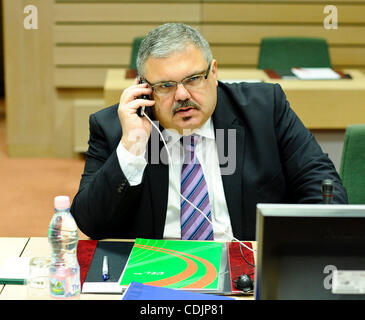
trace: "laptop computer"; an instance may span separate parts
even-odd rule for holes
[[[255,283],[255,299],[295,299],[320,300],[365,299],[365,205],[332,205],[282,204],[258,204],[256,228],[257,252]]]

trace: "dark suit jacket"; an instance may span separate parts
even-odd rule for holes
[[[255,240],[256,203],[318,203],[322,202],[321,183],[326,178],[333,178],[335,185],[334,203],[347,203],[347,195],[333,164],[323,152],[311,133],[306,129],[290,107],[280,86],[262,83],[258,84],[243,83],[230,85],[219,82],[217,105],[212,117],[215,129],[236,129],[236,169],[232,175],[222,175],[223,184],[234,236],[243,240]],[[119,165],[116,153],[116,148],[120,140],[122,132],[117,112],[118,104],[90,115],[90,137],[85,166],[79,190],[73,201],[71,210],[79,227],[86,235],[96,239],[109,237],[118,238],[162,238],[166,214],[168,191],[168,164],[147,164],[142,182],[139,186],[130,186]]]

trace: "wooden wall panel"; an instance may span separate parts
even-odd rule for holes
[[[104,71],[106,67],[127,68],[130,61],[131,44],[135,37],[144,35],[151,29],[164,22],[171,21],[181,21],[197,27],[211,44],[213,52],[221,67],[248,67],[255,68],[257,64],[260,42],[263,37],[274,36],[309,36],[326,38],[333,53],[332,62],[335,68],[348,66],[365,69],[365,59],[361,58],[365,41],[365,3],[358,1],[336,1],[339,17],[339,27],[336,31],[324,29],[323,22],[325,15],[323,11],[326,1],[318,0],[309,2],[284,0],[280,1],[184,1],[162,2],[146,1],[139,3],[124,1],[116,1],[104,3],[95,0],[78,2],[56,1],[54,12],[53,40],[55,45],[54,51],[55,77],[57,85],[65,86],[68,80],[71,87],[94,86],[98,83],[102,83],[102,78],[98,81],[93,77],[80,78],[82,74],[87,74],[86,70],[103,78],[107,75]],[[77,77],[69,76],[75,68],[83,68]]]
[[[287,37],[291,36],[308,37],[315,37],[326,38],[329,45],[339,45],[343,46],[350,45],[365,45],[365,25],[354,26],[352,25],[345,25],[336,30],[326,30],[323,26],[313,25],[293,25],[289,26],[285,25],[273,25],[269,26],[261,24],[251,24],[237,25],[228,23],[230,24],[205,24],[201,26],[201,31],[210,44],[249,44],[260,45],[260,42],[263,37]]]
[[[198,22],[200,19],[200,7],[198,3],[178,3],[174,2],[164,3],[113,3],[100,1],[100,3],[87,3],[81,4],[75,3],[55,4],[55,13],[54,17],[56,23],[67,22],[77,22],[75,23],[86,22],[99,23],[104,22],[108,23],[115,22],[121,23],[134,22],[166,22],[170,21],[179,22]]]
[[[202,22],[207,23],[220,23],[225,22],[229,23],[236,22],[245,23],[260,22],[264,24],[291,23],[299,24],[312,23],[321,23],[325,15],[323,11],[325,4],[317,1],[311,1],[298,3],[292,2],[285,2],[277,1],[273,2],[261,1],[252,2],[244,1],[241,3],[229,1],[219,3],[202,3]],[[363,23],[365,19],[364,3],[359,3],[355,4],[348,2],[335,5],[340,13],[340,19],[341,23],[355,23],[353,22]]]
[[[220,66],[231,67],[239,66],[250,67],[257,65],[258,61],[259,47],[255,46],[216,46],[212,45],[212,51]],[[356,69],[359,66],[365,67],[365,63],[364,59],[365,55],[365,47],[356,48],[334,47],[329,49],[332,62],[335,61],[335,67],[339,66]]]
[[[222,46],[215,46],[211,46],[213,55],[217,60],[219,67],[234,67],[238,66],[243,67],[248,67],[250,68],[258,64],[258,58],[259,48],[256,46],[228,46],[230,45]]]
[[[8,154],[13,157],[22,156],[33,156],[54,155],[54,139],[53,141],[55,91],[52,68],[52,28],[48,28],[52,23],[52,16],[40,12],[52,12],[52,2],[41,0],[28,1],[24,0],[5,0],[2,2],[3,8],[4,42],[5,84],[6,112],[6,119]],[[38,29],[25,30],[23,23],[25,15],[23,13],[24,7],[30,4],[38,8]]]
[[[135,37],[139,37],[144,35],[153,28],[158,26],[160,24],[131,24],[111,25],[105,24],[101,25],[97,24],[85,25],[80,24],[74,25],[58,25],[58,24],[53,27],[54,41],[55,45],[64,44],[128,44],[130,45]]]
[[[257,66],[260,43],[263,37],[275,37],[296,36],[325,38],[329,44],[332,63],[335,68],[340,68],[345,66],[365,69],[364,47],[365,43],[365,2],[357,1],[338,1],[334,3],[338,13],[338,29],[326,29],[323,24],[325,18],[328,14],[324,13],[324,7],[330,3],[321,0],[309,1],[291,1],[287,0],[275,1],[208,1],[202,0],[202,14],[201,29],[203,34],[212,45],[213,50],[221,66],[234,67],[242,66],[255,68]]]
[[[56,66],[58,65],[79,66],[83,65],[104,66],[109,66],[128,65],[130,61],[131,51],[131,46],[86,46],[88,47],[80,46],[66,46],[64,47],[55,47],[54,54],[54,62]]]
[[[199,0],[191,1],[187,0],[173,1],[146,1],[142,3],[123,1],[105,2],[104,1],[55,1],[54,10],[53,38],[54,44],[54,62],[55,82],[57,87],[66,87],[81,88],[98,86],[102,88],[107,68],[125,68],[129,67],[133,38],[142,36],[155,27],[166,22],[185,22],[199,28],[201,16],[201,4]],[[77,76],[72,76],[74,71],[78,72]]]
[[[101,24],[90,24],[82,25],[84,24],[70,25],[55,25],[53,29],[54,41],[55,45],[70,44],[126,44],[131,45],[135,37],[140,37],[145,35],[152,29],[160,25],[161,24],[146,24],[119,24],[115,25]],[[200,26],[196,23],[190,23],[188,24],[200,30]]]
[[[267,24],[274,24],[279,22],[294,23],[314,23],[318,21],[322,18],[322,10],[320,10],[320,5],[316,4],[315,5],[297,4],[269,3],[263,3],[258,1],[255,3],[228,3],[231,1],[227,1],[227,3],[206,3],[202,4],[202,22],[207,23],[230,23],[234,22],[245,23],[255,23],[259,22]]]
[[[102,67],[98,68],[94,67],[72,67],[74,68],[66,67],[54,67],[53,69],[55,86],[58,88],[70,88],[70,87],[79,89],[84,88],[99,88],[99,89],[103,87],[106,73],[107,73],[108,67]]]
[[[198,28],[211,44],[213,52],[220,67],[243,67],[256,68],[261,38],[269,36],[310,36],[327,38],[330,48],[331,59],[335,68],[349,67],[365,70],[365,0],[340,0],[330,3],[326,0],[188,0],[145,0],[141,1],[121,0],[4,0],[5,70],[7,106],[8,145],[13,155],[43,155],[73,156],[74,126],[74,100],[82,100],[84,104],[90,99],[96,99],[98,104],[103,95],[103,86],[108,68],[125,68],[129,65],[132,41],[135,37],[144,35],[153,28],[165,22],[184,22]],[[39,30],[24,30],[22,24],[24,17],[23,8],[28,4],[36,5],[39,11]],[[326,15],[322,10],[329,4],[334,4],[338,11],[338,30],[328,30],[324,28],[323,21]]]
[[[330,48],[330,55],[332,60],[335,65],[339,65],[348,66],[352,68],[365,67],[365,47],[334,47]]]

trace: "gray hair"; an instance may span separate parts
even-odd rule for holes
[[[200,33],[200,32],[190,26],[180,23],[166,23],[150,31],[143,40],[139,49],[136,63],[137,67],[137,71],[140,76],[144,76],[144,64],[149,57],[158,58],[164,58],[168,57],[175,52],[184,50],[188,44],[192,44],[201,50],[204,58],[209,64],[212,60],[212,53],[209,44]]]

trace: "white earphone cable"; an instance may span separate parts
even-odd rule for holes
[[[169,150],[162,134],[159,129],[154,122],[150,119],[146,113],[142,114],[147,118],[158,132],[161,138],[166,150],[168,157],[169,161],[172,165],[172,159]],[[255,250],[249,247],[241,241],[234,237],[233,237],[226,232],[218,225],[214,227],[217,228],[223,233],[231,239],[238,242],[243,246],[249,250],[253,252],[255,252]],[[213,225],[209,218],[208,218],[204,212],[203,212],[187,199],[179,192],[181,198],[182,198],[199,212],[209,223]]]

